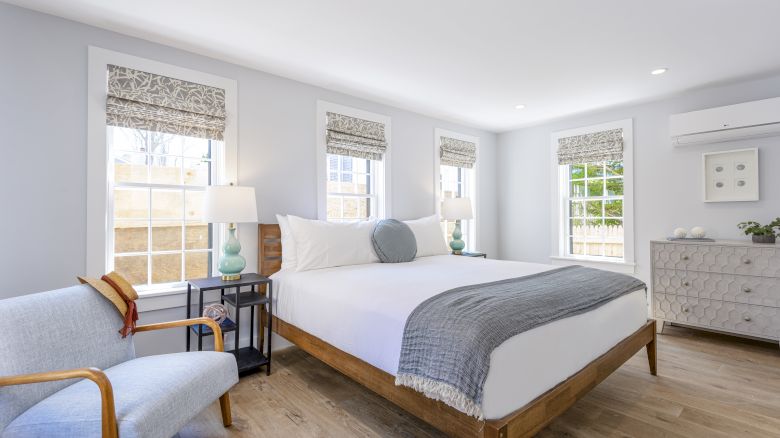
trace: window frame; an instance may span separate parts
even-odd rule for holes
[[[473,168],[469,169],[460,168],[464,170],[462,197],[464,195],[470,199],[474,210],[474,219],[466,221],[466,233],[467,237],[465,251],[479,251],[479,235],[477,231],[477,223],[479,219],[480,205],[477,188],[478,188],[480,145],[480,141],[479,137],[465,134],[441,128],[434,128],[434,146],[433,150],[434,160],[433,190],[434,192],[434,210],[436,215],[441,215],[441,203],[443,199],[441,189],[441,164],[440,149],[442,136],[470,142],[476,144],[476,153],[477,159]],[[446,227],[441,230],[445,237],[447,236]],[[462,223],[460,228],[464,228]]]
[[[604,269],[627,273],[635,273],[634,207],[633,118],[616,121],[555,132],[551,134],[550,154],[551,164],[551,194],[552,204],[551,217],[552,221],[551,252],[551,263],[560,265],[577,264],[589,265]],[[624,259],[604,256],[570,255],[568,249],[568,230],[567,226],[568,216],[567,210],[569,174],[569,165],[559,165],[557,156],[558,140],[561,138],[585,134],[613,129],[622,129],[623,135],[623,218],[624,240]]]
[[[317,152],[317,216],[319,220],[327,220],[327,208],[328,158],[326,141],[327,125],[327,112],[332,112],[385,124],[387,148],[382,160],[371,160],[374,173],[373,177],[376,201],[376,218],[381,219],[391,217],[390,173],[392,144],[391,139],[391,117],[325,101],[317,100],[316,142]]]
[[[212,184],[224,185],[232,182],[237,185],[237,84],[234,80],[101,48],[90,46],[88,52],[88,112],[87,143],[87,213],[86,276],[101,277],[113,266],[113,180],[113,152],[110,148],[106,118],[106,73],[108,64],[120,65],[152,73],[225,89],[226,123],[222,148],[215,148],[211,158],[218,163],[214,166]],[[186,292],[186,282],[136,288],[141,298]],[[212,247],[215,255],[220,251],[220,244],[226,234],[226,225],[214,223]],[[212,259],[212,272],[217,272],[218,255]],[[161,303],[162,308],[168,307]]]

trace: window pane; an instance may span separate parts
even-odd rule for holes
[[[623,161],[611,161],[606,163],[607,176],[623,176]]]
[[[351,173],[342,173],[340,178],[341,182],[339,192],[346,193],[356,193],[356,188],[354,183],[353,174]]]
[[[358,210],[358,198],[343,198],[343,217],[352,219],[361,217]]]
[[[182,265],[182,253],[177,253],[175,254],[157,254],[151,256],[152,270],[152,283],[156,284],[182,281]]]
[[[203,204],[205,193],[204,191],[199,191],[187,190],[185,193],[185,220],[190,221],[202,221],[204,216]]]
[[[114,218],[119,219],[147,219],[149,216],[149,191],[145,188],[135,189],[137,188],[116,188],[114,191]]]
[[[156,251],[182,250],[182,222],[152,222],[152,250]]]
[[[178,137],[181,141],[181,154],[186,157],[205,158],[211,158],[209,143],[208,139],[192,137]]]
[[[588,180],[587,187],[588,185],[588,197],[603,196],[604,188],[604,179],[597,179],[595,180]]]
[[[605,256],[622,258],[624,254],[624,245],[623,241],[624,237],[624,232],[623,221],[618,219],[605,219]]]
[[[184,164],[184,184],[189,185],[205,186],[209,184],[210,161],[202,159],[197,159],[185,158],[183,162]]]
[[[148,258],[145,254],[141,256],[123,256],[114,258],[114,270],[128,280],[132,285],[143,285],[147,284],[148,272]]]
[[[369,173],[370,171],[370,160],[360,159],[353,159],[353,171],[360,173]]]
[[[603,201],[599,200],[594,201],[585,201],[586,217],[602,217],[602,207]]]
[[[584,219],[571,219],[570,222],[569,233],[571,236],[580,238],[580,239],[586,235],[584,224]]]
[[[209,249],[209,225],[205,223],[187,223],[185,226],[185,249]]]
[[[587,252],[586,250],[587,255],[592,256],[602,256],[604,252],[604,245],[601,243],[592,242],[588,242],[587,247]]]
[[[178,142],[177,140],[182,137],[172,134],[140,130],[133,130],[137,140],[145,145],[145,150],[153,154],[160,154],[181,155],[180,139]]]
[[[575,237],[570,237],[570,251],[572,255],[585,255],[585,243],[583,239]]]
[[[130,221],[116,220],[114,223],[114,253],[145,252],[148,248],[148,222],[144,221]]]
[[[623,196],[623,178],[615,178],[613,179],[606,179],[607,196]]]
[[[183,212],[183,190],[153,189],[152,192],[152,219],[181,219]]]
[[[585,165],[583,164],[573,164],[575,165],[570,165],[570,179],[581,179],[585,177]]]
[[[600,163],[593,163],[587,164],[587,174],[588,178],[598,178],[604,176],[604,162]]]
[[[118,152],[115,157],[114,176],[115,182],[120,183],[124,182],[141,183],[146,183],[148,175],[147,155],[142,153]]]
[[[185,279],[206,278],[209,274],[208,269],[210,261],[209,262],[211,252],[185,252]]]
[[[585,181],[572,181],[571,184],[571,197],[584,197],[586,196],[585,185]]]
[[[569,201],[570,207],[570,217],[582,217],[585,215],[584,212],[584,207],[583,202],[577,201]]]
[[[623,217],[623,200],[618,199],[616,200],[611,200],[605,201],[605,216],[610,217]]]
[[[336,218],[342,218],[341,205],[341,198],[339,197],[329,196],[327,199],[327,219]]]
[[[166,155],[164,156],[150,156],[151,166],[151,173],[150,182],[157,184],[165,184],[176,185],[181,184],[181,172],[182,158],[175,156]]]

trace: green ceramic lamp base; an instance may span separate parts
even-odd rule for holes
[[[465,241],[461,240],[462,236],[462,232],[460,226],[460,221],[456,221],[456,225],[453,231],[452,235],[453,239],[449,245],[452,250],[452,253],[456,255],[461,255],[463,250],[465,247]]]
[[[235,234],[236,229],[235,224],[230,224],[228,228],[229,235],[227,240],[223,246],[223,253],[219,260],[218,269],[222,276],[222,280],[226,281],[237,280],[241,278],[240,273],[246,266],[246,261],[244,257],[240,255],[241,246]]]

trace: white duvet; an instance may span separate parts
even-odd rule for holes
[[[456,287],[528,275],[556,268],[556,266],[445,255],[419,258],[410,263],[387,264],[375,263],[297,272],[284,270],[273,275],[275,316],[394,376],[397,371],[404,328],[407,318],[418,304],[430,297]],[[500,418],[521,407],[575,373],[643,325],[647,318],[645,291],[637,291],[617,299],[589,312],[550,323],[512,337],[493,351],[490,366],[483,393],[482,411],[487,419]]]

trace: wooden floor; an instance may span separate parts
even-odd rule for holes
[[[780,349],[777,344],[750,341],[676,327],[668,327],[658,338],[658,377],[650,376],[644,349],[543,431],[539,437],[780,437]],[[440,433],[298,349],[290,349],[275,355],[275,371],[269,378],[262,373],[244,377],[232,391],[234,425],[228,429],[221,428],[218,404],[214,405],[181,431],[180,437],[346,437],[350,436],[415,437],[440,437]]]

